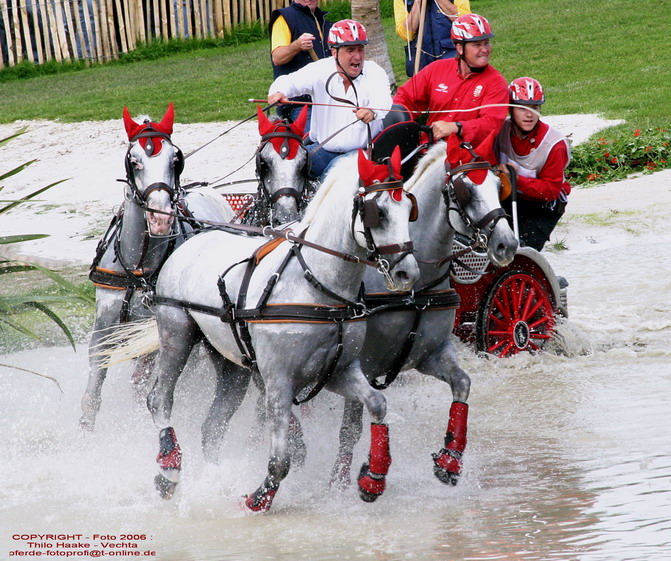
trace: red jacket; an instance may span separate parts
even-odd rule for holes
[[[493,107],[464,112],[454,112],[455,109],[469,109],[488,104],[507,104],[509,97],[506,80],[494,67],[488,66],[481,72],[469,74],[465,79],[458,71],[457,58],[435,61],[427,66],[398,89],[394,102],[402,105],[412,111],[413,118],[417,118],[422,112],[428,110],[446,112],[429,114],[428,124],[438,121],[462,122],[462,137],[476,147],[492,131],[498,133],[508,112],[508,107]]]
[[[571,190],[571,186],[565,179],[564,172],[569,162],[569,157],[566,142],[558,142],[551,149],[543,166],[534,178],[518,175],[517,181],[520,197],[528,199],[542,201],[553,201],[560,197],[561,192],[568,196]],[[539,146],[549,129],[549,125],[540,121],[533,131],[523,140],[511,132],[511,144],[516,153],[521,156],[527,156],[535,146]]]

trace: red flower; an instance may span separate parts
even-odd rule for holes
[[[646,168],[649,170],[654,170],[657,166],[658,165],[654,162],[649,162],[646,164]]]
[[[646,153],[652,150],[653,147],[651,146],[647,146],[644,148],[644,152],[646,152]]]
[[[602,137],[598,139],[598,143],[601,144],[606,144],[609,142],[603,137]]]
[[[636,137],[640,136],[641,132],[641,130],[639,129],[635,129],[633,135]]]
[[[665,164],[667,163],[667,160],[665,159],[660,159],[660,163]]]
[[[587,181],[592,181],[596,180],[599,176],[600,175],[595,173],[591,173],[586,176]]]
[[[610,155],[610,153],[608,152],[604,152],[603,156],[605,157],[609,157]]]
[[[617,164],[618,162],[618,161],[616,157],[612,157],[610,160],[611,163],[613,164]]]

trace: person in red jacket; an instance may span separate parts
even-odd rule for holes
[[[496,149],[500,164],[507,164],[515,169],[517,176],[517,208],[520,242],[540,251],[548,240],[552,231],[563,214],[571,188],[565,177],[565,171],[570,161],[570,146],[566,138],[558,131],[540,120],[539,112],[545,98],[541,84],[533,78],[521,77],[512,81],[509,86],[510,103],[518,106],[510,108],[510,118],[506,120],[497,138]],[[511,205],[510,201],[504,201],[504,208]]]
[[[457,53],[455,58],[438,60],[428,65],[399,88],[394,99],[395,109],[408,111],[413,119],[417,119],[424,111],[429,111],[427,123],[432,129],[435,139],[441,139],[456,133],[475,147],[493,131],[499,132],[507,114],[508,93],[506,80],[489,62],[492,49],[490,40],[494,35],[487,19],[477,14],[467,14],[459,17],[452,23],[451,34]]]

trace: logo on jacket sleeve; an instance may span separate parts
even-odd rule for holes
[[[476,98],[480,97],[481,93],[482,93],[483,87],[482,85],[477,85],[473,92],[473,97]]]
[[[436,91],[440,93],[447,93],[448,91],[448,85],[447,85],[443,83],[439,83],[435,90]]]

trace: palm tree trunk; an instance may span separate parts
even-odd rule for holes
[[[386,71],[393,91],[395,90],[396,82],[389,56],[380,14],[379,0],[352,0],[351,6],[352,10],[352,18],[362,23],[366,28],[368,35],[369,43],[366,48],[366,58],[375,61]]]

